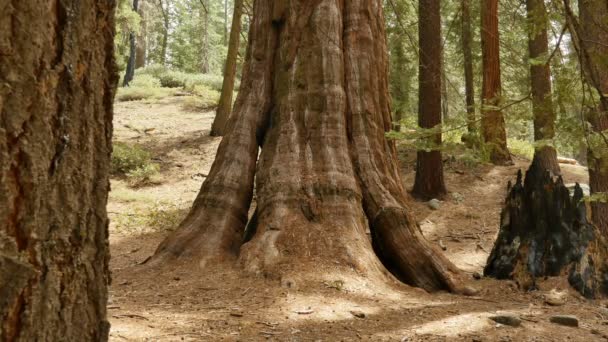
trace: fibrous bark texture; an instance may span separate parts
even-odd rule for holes
[[[608,60],[608,44],[608,2],[599,0],[579,1],[580,22],[579,51],[582,55],[581,59],[585,69],[586,80],[600,95],[600,102],[590,111],[589,120],[593,128],[594,141],[599,142],[590,148],[588,154],[588,163],[591,192],[608,194]],[[592,202],[593,222],[608,236],[608,202]]]
[[[523,289],[536,289],[536,279],[548,276],[556,276],[567,274],[570,284],[585,296],[591,298],[605,296],[608,292],[608,273],[606,238],[587,219],[587,209],[583,197],[583,192],[577,183],[572,197],[559,176],[555,181],[537,158],[527,172],[524,182],[520,170],[515,186],[509,182],[508,194],[501,216],[501,223],[499,234],[484,270],[485,275],[503,279],[515,279]]]
[[[212,125],[211,132],[211,136],[223,136],[225,132],[226,124],[231,113],[232,109],[233,95],[237,66],[237,61],[241,28],[241,18],[243,10],[243,0],[236,0],[234,4],[233,18],[231,30],[223,82],[221,94],[215,118]]]
[[[442,47],[440,5],[439,0],[419,0],[419,44],[420,48],[419,55],[419,96],[418,123],[421,128],[440,128],[442,117]],[[429,139],[427,150],[418,150],[417,155],[417,165],[415,181],[412,193],[416,197],[427,199],[441,197],[447,193],[444,180],[442,158],[440,149],[442,140],[441,133],[435,133]]]
[[[69,0],[54,2],[30,0],[15,0],[2,3],[0,11],[0,341],[103,341],[108,339],[109,324],[106,319],[107,286],[109,282],[108,261],[109,257],[106,206],[109,187],[109,162],[111,149],[112,107],[115,88],[118,79],[114,61],[114,21],[115,1]]]
[[[256,0],[251,26],[248,50],[240,92],[215,161],[190,213],[180,227],[160,245],[151,264],[158,264],[178,258],[193,257],[202,266],[238,257],[240,265],[250,272],[278,278],[305,269],[326,272],[336,267],[382,278],[383,269],[373,250],[398,278],[410,284],[432,290],[464,291],[458,270],[424,239],[406,204],[406,194],[401,183],[394,144],[386,139],[385,134],[392,127],[387,78],[388,72],[382,0],[341,0],[289,1]],[[242,243],[256,176],[256,212],[249,223],[247,243]],[[369,226],[373,239],[373,246],[365,231]]]
[[[481,122],[484,141],[490,149],[490,158],[493,163],[497,165],[504,165],[512,163],[511,157],[507,147],[505,121],[500,106],[502,101],[501,96],[501,77],[499,47],[498,12],[498,0],[483,0],[481,7],[481,37],[483,68],[482,103],[482,118]]]
[[[473,68],[473,61],[471,43],[472,45],[471,18],[470,0],[462,0],[461,6],[462,16],[462,37],[463,61],[465,81],[465,92],[467,116],[467,129],[469,134],[473,134],[477,131],[476,127],[477,127],[475,115],[475,92]]]
[[[526,0],[527,9],[528,31],[529,38],[528,42],[530,62],[530,73],[532,97],[532,103],[534,119],[534,138],[538,145],[535,150],[535,156],[540,166],[555,175],[559,175],[561,173],[557,158],[557,153],[552,144],[552,140],[555,135],[555,121],[556,117],[551,96],[551,73],[549,61],[546,60],[549,54],[547,33],[548,21],[546,8],[544,0]]]

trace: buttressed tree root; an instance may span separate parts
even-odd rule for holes
[[[300,269],[307,263],[317,268],[324,265],[345,266],[362,274],[384,276],[386,267],[400,280],[430,291],[445,290],[461,293],[471,292],[464,284],[461,272],[424,238],[407,205],[407,197],[399,175],[395,145],[384,136],[391,126],[387,59],[382,2],[377,0],[342,0],[288,1],[256,0],[241,88],[227,129],[210,172],[189,214],[177,230],[161,244],[151,261],[153,265],[180,258],[194,258],[203,266],[237,259],[245,270],[269,276],[281,276]],[[256,178],[256,214],[247,220]],[[365,233],[369,227],[373,241]],[[246,225],[248,237],[243,238]]]

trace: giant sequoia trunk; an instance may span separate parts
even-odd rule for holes
[[[484,141],[490,149],[490,158],[493,163],[499,165],[504,165],[512,163],[510,154],[507,145],[505,122],[502,112],[500,108],[502,102],[501,85],[501,78],[499,44],[498,15],[498,0],[483,0],[481,7],[481,34],[483,69],[482,102],[482,117],[481,124]]]
[[[22,0],[3,3],[0,17],[0,341],[103,341],[108,339],[109,324],[106,319],[107,286],[109,281],[108,262],[109,257],[106,207],[109,184],[108,180],[112,125],[112,105],[117,78],[113,46],[115,1],[69,0],[54,2],[52,7],[43,1]]]
[[[223,82],[221,94],[215,118],[212,125],[211,136],[223,136],[225,132],[226,124],[231,113],[234,87],[236,77],[237,61],[241,29],[241,18],[243,10],[243,0],[235,0],[231,30]]]
[[[583,192],[577,183],[572,197],[560,177],[554,180],[541,159],[535,158],[523,181],[521,171],[514,186],[509,183],[508,194],[502,213],[499,234],[484,270],[485,275],[503,279],[514,279],[523,289],[533,289],[537,287],[536,279],[551,276],[567,275],[571,285],[588,298],[602,297],[608,295],[608,238],[587,220],[587,210],[583,197]]]
[[[549,61],[545,60],[549,57],[547,32],[548,22],[547,13],[544,0],[526,0],[529,38],[528,42],[530,62],[530,73],[532,97],[532,102],[534,118],[534,138],[538,145],[535,150],[534,158],[537,159],[542,168],[548,170],[555,175],[560,175],[560,168],[557,159],[557,154],[552,141],[555,135],[555,121],[556,117],[551,96],[551,74]]]
[[[374,251],[391,271],[404,282],[430,290],[464,291],[459,270],[425,240],[406,204],[407,200],[398,169],[395,145],[384,137],[391,126],[387,76],[387,61],[382,0],[342,0],[286,1],[256,0],[241,88],[215,161],[189,214],[177,230],[159,246],[152,264],[178,259],[194,259],[201,267],[236,259],[248,271],[272,277],[295,276],[302,270],[312,269],[323,272],[342,270],[386,279]],[[250,238],[242,243],[256,178],[256,210],[248,225]],[[369,226],[374,246],[365,233]]]
[[[419,44],[420,48],[419,57],[419,96],[418,123],[421,128],[440,128],[442,120],[442,47],[440,5],[439,0],[419,0]],[[442,140],[441,133],[437,133],[428,138],[428,145],[426,150],[418,150],[417,155],[417,165],[415,181],[412,194],[417,197],[424,199],[429,199],[444,196],[447,192],[444,180],[442,158],[440,149]]]
[[[592,140],[596,143],[590,147],[588,154],[588,162],[591,193],[603,193],[608,196],[608,67],[608,8],[607,1],[591,0],[585,1],[579,1],[580,23],[579,44],[587,82],[600,94],[600,102],[591,111],[588,119],[593,128]],[[608,237],[608,202],[593,202],[592,208],[593,214],[593,220]]]

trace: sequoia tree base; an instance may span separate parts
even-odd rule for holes
[[[606,237],[602,236],[597,228],[587,220],[587,207],[584,201],[582,188],[577,183],[572,196],[560,177],[553,179],[547,170],[541,167],[541,163],[536,158],[526,173],[525,181],[522,182],[522,174],[520,170],[515,185],[508,184],[508,194],[501,216],[501,224],[499,234],[484,270],[484,275],[502,279],[514,279],[523,289],[532,290],[537,288],[537,279],[552,276],[567,275],[570,284],[583,295],[588,298],[604,297],[608,292],[608,251]]]

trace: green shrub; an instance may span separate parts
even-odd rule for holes
[[[508,147],[511,153],[518,156],[531,160],[533,159],[534,153],[534,144],[530,142],[513,138],[509,138],[507,141]]]
[[[155,64],[154,64],[136,70],[135,74],[138,75],[150,75],[158,79],[165,73],[169,71],[168,70],[167,68],[161,65]]]
[[[130,87],[156,88],[160,88],[161,84],[160,80],[156,77],[152,75],[142,74],[144,75],[136,75],[132,81],[130,83]]]
[[[148,163],[131,171],[126,174],[129,185],[133,187],[142,186],[148,184],[158,183],[161,180],[157,177],[160,169],[158,165],[153,163]]]
[[[173,88],[178,88],[180,87],[185,88],[186,80],[188,76],[187,74],[179,71],[173,71],[169,70],[161,74],[159,77],[162,87]]]
[[[189,91],[193,91],[196,86],[205,86],[209,88],[217,91],[221,91],[223,83],[223,77],[219,75],[205,74],[191,74],[186,77],[185,82],[185,90]]]
[[[126,174],[137,169],[145,167],[147,165],[151,164],[151,154],[138,146],[117,142],[113,144],[113,149],[111,161],[111,172],[114,174]]]
[[[219,92],[209,88],[209,87],[202,85],[198,85],[194,87],[192,92],[194,96],[185,97],[182,105],[184,109],[189,110],[195,111],[206,110],[214,108],[218,105],[220,96]]]

